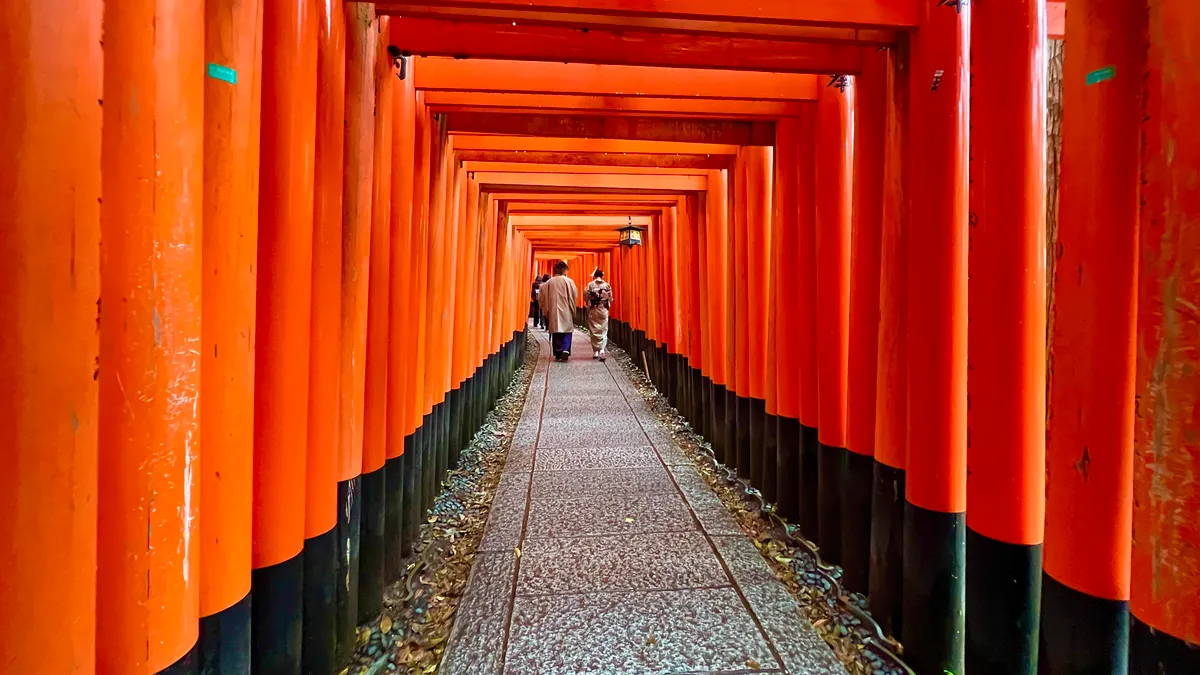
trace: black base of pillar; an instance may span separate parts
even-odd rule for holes
[[[905,471],[875,461],[873,481],[871,541],[869,585],[869,607],[873,617],[887,636],[895,637],[901,633],[902,584],[903,580],[903,529],[905,506]]]
[[[452,439],[451,411],[447,402],[443,401],[439,408],[439,420],[441,427],[435,478],[431,498],[436,500],[448,468]]]
[[[792,522],[797,522],[799,511],[798,505],[800,468],[800,424],[798,419],[782,416],[777,418],[777,441],[775,482],[776,486],[776,502],[780,515]]]
[[[422,478],[424,470],[423,461],[425,450],[425,427],[419,427],[405,439],[405,456],[409,457],[407,471],[404,476],[406,498],[404,502],[404,511],[402,529],[402,557],[410,555],[419,536],[419,527],[423,517],[424,496]]]
[[[868,592],[871,543],[872,498],[874,478],[874,458],[847,450],[844,455],[845,466],[843,476],[841,498],[842,529],[841,534],[841,564],[843,569],[842,584],[846,590],[865,594]]]
[[[336,656],[337,638],[336,592],[337,546],[337,525],[325,533],[306,540],[304,546],[304,592],[302,666],[302,675],[321,675],[334,672],[338,663]]]
[[[422,427],[424,431],[424,448],[421,479],[422,486],[421,490],[422,500],[420,504],[420,509],[422,513],[431,506],[435,493],[434,487],[437,464],[436,457],[440,441],[441,430],[437,414],[439,407],[435,406],[423,418]]]
[[[763,447],[761,469],[763,479],[760,488],[764,497],[768,502],[777,503],[779,493],[777,489],[778,434],[779,416],[764,413]]]
[[[174,663],[158,672],[158,675],[199,675],[200,649],[200,644],[198,642]]]
[[[816,428],[801,424],[799,493],[798,498],[799,522],[802,535],[814,542],[818,539],[820,511],[819,472],[820,460],[818,433]]]
[[[346,663],[355,652],[357,639],[362,502],[361,475],[338,483],[338,512],[336,566],[337,663]]]
[[[1042,675],[1062,675],[1125,674],[1130,661],[1130,626],[1129,603],[1092,596],[1070,587],[1043,573],[1038,672]]]
[[[462,416],[462,409],[464,391],[460,383],[460,388],[450,390],[446,395],[447,433],[448,431],[447,454],[444,472],[454,468],[457,464],[458,456],[461,450],[466,429]]]
[[[1200,645],[1187,643],[1183,640],[1153,628],[1139,620],[1135,616],[1131,616],[1130,645],[1130,675],[1194,675],[1200,672]]]
[[[278,564],[252,570],[251,613],[251,672],[255,675],[299,675],[301,671],[304,560],[302,552],[291,558]]]
[[[251,598],[248,592],[240,601],[217,613],[200,619],[198,647],[198,671],[200,675],[251,675]]]
[[[1035,675],[1037,668],[1038,621],[1040,616],[1042,568],[1042,546],[1010,544],[987,537],[968,528],[966,538],[967,574],[966,597],[967,619],[966,644],[966,669],[973,675]]]
[[[384,579],[386,505],[386,466],[362,475],[362,520],[360,542],[360,563],[358,619],[360,624],[369,622],[380,612],[385,584]]]
[[[723,463],[728,467],[736,471],[738,459],[737,416],[739,396],[727,386],[725,393],[724,435],[726,448]]]
[[[735,427],[736,469],[739,477],[745,479],[752,479],[752,452],[750,427],[751,413],[751,403],[750,397],[736,396]]]
[[[764,466],[766,419],[765,400],[747,397],[749,438],[749,458],[750,464],[747,472],[750,477],[752,485],[761,491],[764,489],[765,481]]]
[[[965,514],[936,512],[906,502],[904,531],[903,636],[906,663],[918,674],[964,673],[965,642]]]
[[[723,464],[728,464],[728,437],[726,424],[727,418],[727,409],[728,393],[724,385],[713,383],[710,392],[710,443],[713,447],[714,457]]]
[[[386,499],[384,527],[384,580],[389,584],[401,579],[404,571],[403,558],[403,527],[404,503],[406,495],[405,484],[408,471],[406,455],[387,459],[385,466]]]
[[[816,542],[825,561],[834,564],[841,564],[841,494],[845,470],[847,450],[833,446],[818,442],[818,487],[820,512]]]

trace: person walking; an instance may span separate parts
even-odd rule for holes
[[[598,268],[593,272],[593,279],[585,288],[585,301],[587,308],[587,322],[594,354],[593,358],[602,361],[606,359],[607,336],[609,324],[609,313],[613,297],[612,287],[604,279],[604,272]]]
[[[535,276],[531,289],[530,316],[533,320],[533,324],[536,328],[541,325],[542,319],[539,302],[539,297],[542,281],[540,277]]]
[[[560,361],[567,361],[571,353],[572,335],[574,328],[573,316],[578,300],[578,290],[574,281],[566,275],[569,266],[563,261],[558,261],[553,268],[554,277],[543,283],[539,297],[541,310],[545,316],[555,358]]]
[[[547,317],[546,313],[543,310],[540,314],[540,327],[544,330],[548,330]],[[544,274],[540,279],[540,283],[543,285],[550,281],[552,275],[548,274]]]

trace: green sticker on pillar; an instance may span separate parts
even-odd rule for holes
[[[226,82],[230,84],[237,84],[237,71],[233,69],[210,62],[207,66],[207,73],[209,77]]]
[[[1115,78],[1115,66],[1110,66],[1089,72],[1086,76],[1086,85],[1091,85]]]

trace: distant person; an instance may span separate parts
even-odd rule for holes
[[[538,301],[542,282],[540,277],[535,276],[531,289],[530,316],[533,320],[533,325],[536,327],[541,325],[542,321],[540,307]]]
[[[540,313],[540,326],[543,330],[547,330],[547,317],[544,311]],[[551,280],[551,275],[547,273],[542,276],[540,280],[541,284],[543,285]]]
[[[562,260],[554,265],[554,277],[543,283],[539,297],[541,310],[545,316],[555,358],[560,361],[567,361],[571,353],[572,335],[574,328],[574,311],[577,305],[578,290],[574,281],[565,275],[569,266]]]
[[[607,336],[609,324],[609,313],[613,297],[612,287],[604,279],[604,272],[600,269],[596,269],[593,274],[593,279],[585,288],[585,302],[587,309],[587,322],[594,354],[593,358],[602,361],[606,359]]]

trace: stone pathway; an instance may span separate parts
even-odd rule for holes
[[[642,675],[736,673],[846,674],[845,670],[805,618],[727,510],[675,444],[617,364],[592,361],[587,336],[576,332],[572,361],[553,363],[546,334],[535,330],[541,346],[537,367],[441,669],[445,675]]]

